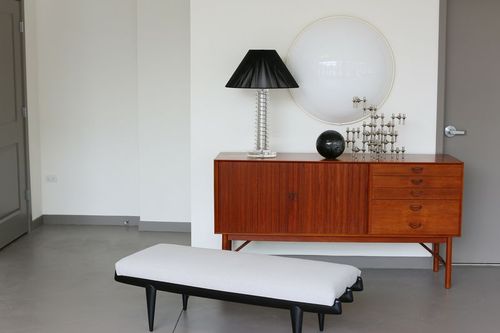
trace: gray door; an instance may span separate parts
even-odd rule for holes
[[[460,130],[467,130],[466,135],[457,135],[451,138],[444,137],[444,151],[457,157],[465,162],[465,176],[462,237],[456,240],[454,251],[455,262],[468,263],[500,263],[500,147],[499,143],[500,127],[500,0],[448,0],[447,23],[445,119],[444,126],[453,125]]]
[[[22,42],[20,30],[21,2],[14,0],[0,0],[0,249],[4,246],[28,231],[27,203],[25,199],[26,179],[25,138],[23,111],[22,113],[24,95],[22,49]]]

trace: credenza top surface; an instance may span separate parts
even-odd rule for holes
[[[277,158],[267,158],[263,159],[255,158],[249,158],[246,153],[238,152],[222,152],[214,159],[217,161],[235,161],[280,162],[307,162],[330,163],[390,163],[421,163],[454,164],[463,164],[463,162],[450,155],[444,154],[405,154],[404,158],[387,155],[382,160],[374,160],[367,154],[365,158],[359,153],[355,158],[353,154],[344,154],[334,160],[325,159],[320,155],[316,153],[278,153]]]

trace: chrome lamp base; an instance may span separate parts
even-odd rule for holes
[[[248,153],[248,157],[253,158],[275,158],[278,154],[269,149],[269,142],[268,123],[267,125],[268,117],[267,113],[268,97],[268,89],[258,89],[257,92],[257,104],[256,125],[255,150]]]
[[[277,155],[277,153],[270,150],[258,150],[260,151],[255,150],[255,151],[248,152],[247,156],[250,158],[275,158]]]

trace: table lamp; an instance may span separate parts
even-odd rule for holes
[[[275,89],[298,88],[299,86],[275,50],[249,50],[226,85],[227,88],[257,89],[256,145],[255,150],[247,154],[252,158],[271,158],[276,157],[277,153],[270,150],[267,123],[267,109],[269,89]]]

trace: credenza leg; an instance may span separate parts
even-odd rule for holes
[[[229,236],[226,234],[222,234],[222,248],[223,250],[227,250],[231,251],[232,249],[232,242],[233,241],[229,240]]]
[[[438,272],[439,270],[439,262],[440,248],[440,244],[438,243],[433,243],[432,252],[433,250],[433,270],[434,272]]]
[[[451,288],[451,284],[452,266],[452,237],[448,237],[447,239],[446,246],[446,255],[445,276],[445,288],[447,289]]]

